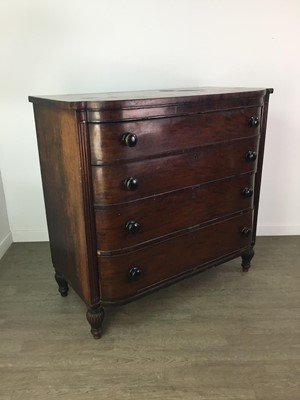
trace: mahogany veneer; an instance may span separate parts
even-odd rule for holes
[[[34,106],[35,119],[51,251],[55,274],[61,296],[67,296],[69,283],[87,304],[87,316],[93,336],[98,339],[101,335],[104,312],[103,306],[128,302],[189,275],[232,259],[241,255],[243,270],[249,270],[255,239],[269,96],[273,89],[221,88],[193,88],[156,91],[29,97]]]

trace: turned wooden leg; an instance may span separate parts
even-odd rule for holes
[[[98,339],[101,337],[102,331],[102,324],[104,319],[104,315],[105,315],[103,307],[98,307],[100,308],[92,309],[88,309],[86,315],[86,317],[88,321],[91,326],[91,332],[94,338],[94,339]]]
[[[68,295],[68,291],[69,289],[67,281],[63,278],[63,276],[56,272],[55,273],[55,279],[58,285],[58,290],[62,297],[66,297]]]
[[[242,264],[243,271],[247,272],[251,266],[251,261],[255,253],[254,252],[253,247],[251,247],[248,249],[241,255],[242,259]]]

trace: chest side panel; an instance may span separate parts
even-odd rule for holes
[[[87,237],[87,229],[91,222],[87,213],[88,203],[87,205],[88,182],[85,168],[84,151],[84,134],[77,125],[76,111],[62,110],[35,105],[34,109],[42,178],[52,258],[55,269],[62,274],[87,304],[95,304],[99,298],[98,280],[96,267],[93,270],[93,261],[92,256],[95,252],[91,239]]]

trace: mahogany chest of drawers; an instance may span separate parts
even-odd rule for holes
[[[273,89],[223,88],[195,88],[189,89],[39,97],[29,97],[33,103],[52,259],[61,296],[67,296],[69,283],[87,305],[87,316],[94,338],[100,338],[105,306],[128,302],[163,286],[207,268],[241,256],[243,269],[249,270],[255,239],[269,96]]]

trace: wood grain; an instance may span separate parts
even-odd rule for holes
[[[121,203],[187,187],[239,174],[250,172],[256,170],[256,162],[249,163],[245,159],[245,153],[250,150],[258,151],[258,136],[250,139],[245,139],[216,145],[200,147],[196,148],[189,152],[158,159],[151,159],[139,162],[129,162],[125,164],[112,166],[92,167],[94,195],[95,204],[107,205],[112,204]],[[138,190],[132,191],[127,190],[124,185],[124,181],[130,177],[136,177],[139,182]]]
[[[102,251],[121,249],[140,244],[146,241],[159,239],[163,236],[168,235],[186,228],[196,226],[204,222],[232,213],[253,207],[253,195],[250,199],[243,197],[242,192],[245,187],[254,188],[254,174],[247,174],[237,177],[221,180],[217,182],[196,187],[169,193],[159,196],[154,196],[146,199],[115,206],[96,208],[96,220],[98,249]],[[126,229],[126,223],[130,220],[136,221],[141,225],[137,233],[129,233]]]
[[[90,323],[94,337],[100,336],[104,314],[103,305],[131,300],[200,269],[208,268],[242,255],[244,269],[250,267],[255,236],[268,100],[271,89],[192,88],[138,93],[31,97],[34,106],[52,258],[60,293],[66,297],[69,283],[88,305],[87,319]],[[122,233],[119,218],[122,209],[126,218],[142,217],[142,223],[130,222],[131,226],[142,227],[138,240],[124,238],[124,220]],[[252,188],[245,190],[255,195],[250,199],[243,199],[240,192],[250,184]],[[136,216],[127,215],[138,204]],[[129,149],[125,145],[135,144],[138,138],[137,146]],[[247,237],[240,236],[241,231],[247,233]],[[100,256],[98,270],[96,254]],[[117,209],[117,215],[108,214]],[[123,144],[121,139],[127,133]],[[107,212],[106,217],[98,218]],[[254,226],[252,214],[254,208]]]
[[[96,250],[91,248],[93,242],[86,237],[86,226],[89,222],[85,206],[84,188],[85,176],[80,151],[84,151],[78,145],[77,114],[73,111],[61,110],[35,105],[34,110],[44,194],[52,258],[54,267],[72,286],[88,305],[94,305],[99,299],[99,288],[92,283],[97,281],[97,276],[90,275],[98,272],[93,268],[90,253],[96,254]]]
[[[251,116],[261,117],[261,108],[253,107],[235,110],[230,110],[170,118],[161,118],[129,122],[125,122],[94,124],[89,124],[89,130],[91,146],[91,161],[93,165],[116,162],[122,160],[137,158],[144,158],[153,155],[157,156],[166,153],[179,150],[197,147],[200,145],[224,141],[237,138],[257,135],[259,131],[259,127],[249,127],[248,122]],[[124,134],[129,132],[136,135],[137,139],[137,144],[133,147],[128,147],[121,141]]]
[[[196,268],[207,262],[215,260],[223,256],[244,248],[248,246],[251,241],[251,236],[245,238],[240,234],[243,227],[252,227],[252,212],[247,213],[224,221],[211,224],[204,228],[167,240],[163,241],[151,246],[127,253],[125,255],[105,256],[99,257],[99,271],[102,296],[103,301],[110,300],[118,300],[135,295],[150,286],[189,270]],[[129,281],[129,270],[134,267],[138,267],[141,271],[141,275],[137,280]]]

